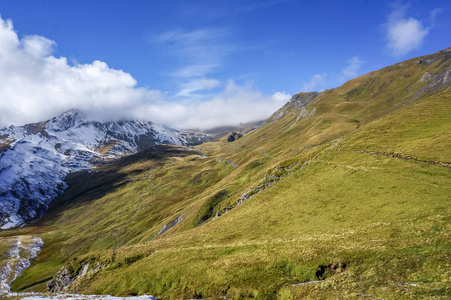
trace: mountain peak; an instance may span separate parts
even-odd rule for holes
[[[86,117],[80,110],[76,109],[71,109],[58,116],[53,118],[48,122],[47,129],[53,131],[58,132],[62,131],[67,130],[71,127],[75,126],[85,121]]]
[[[45,122],[24,125],[0,130],[0,196],[2,203],[0,210],[0,225],[2,229],[14,227],[40,217],[54,198],[63,192],[66,187],[64,179],[67,174],[81,170],[95,168],[97,164],[103,164],[120,157],[160,144],[191,145],[198,144],[210,140],[210,135],[204,133],[180,131],[150,122],[124,121],[114,122],[105,122],[89,121],[81,110],[72,109]]]

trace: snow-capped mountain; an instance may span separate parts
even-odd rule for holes
[[[40,217],[54,198],[63,192],[66,187],[64,179],[68,173],[80,170],[93,168],[96,164],[138,151],[159,144],[194,145],[210,140],[210,135],[199,132],[180,131],[150,122],[133,121],[105,122],[88,121],[81,111],[72,110],[45,122],[16,127],[12,126],[0,131],[0,228],[5,229],[15,227]]]

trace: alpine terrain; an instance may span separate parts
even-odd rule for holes
[[[208,134],[176,130],[149,122],[126,121],[101,123],[87,120],[83,113],[74,109],[57,117],[45,122],[16,127],[12,126],[0,131],[0,225],[2,229],[14,227],[33,220],[40,217],[54,198],[62,193],[66,187],[64,179],[67,174],[84,169],[90,169],[118,158],[158,144],[167,143],[178,145],[192,145],[201,143],[209,140]]]
[[[105,123],[86,121],[80,112],[71,111],[46,122],[1,130],[0,185],[1,220],[0,245],[0,274],[4,291],[98,294],[122,296],[151,294],[158,299],[303,299],[347,298],[392,299],[419,298],[448,299],[451,295],[451,47],[439,52],[401,62],[353,79],[334,89],[297,94],[255,130],[228,133],[215,142],[207,134],[177,131],[151,123],[126,121]],[[18,265],[21,258],[30,263],[25,269]]]

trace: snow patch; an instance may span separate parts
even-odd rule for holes
[[[182,146],[192,144],[196,144],[209,140],[210,136],[203,133],[194,133],[186,131],[180,131],[149,122],[133,121],[105,122],[88,121],[82,113],[76,110],[72,110],[46,122],[17,127],[13,126],[0,131],[0,140],[13,140],[9,149],[0,152],[0,229],[6,229],[19,226],[40,217],[54,198],[63,193],[66,187],[64,179],[67,174],[81,170],[94,168],[97,164],[129,154],[135,153],[141,149],[160,144],[173,144]]]
[[[21,298],[21,300],[51,300],[55,299],[74,300],[80,300],[84,299],[93,300],[149,300],[155,300],[154,296],[148,295],[137,296],[127,297],[116,297],[108,295],[88,295],[68,294],[61,294],[48,298],[50,297],[38,296],[32,296]],[[15,295],[11,295],[12,297]],[[21,295],[23,294],[18,294]]]
[[[25,246],[22,242],[24,237],[19,236],[12,242],[12,246],[8,252],[8,258],[0,269],[0,293],[10,292],[10,284],[20,275],[22,271],[30,266],[30,260],[36,257],[39,251],[43,244],[42,238],[35,237],[31,237],[29,242],[28,240],[29,246]]]

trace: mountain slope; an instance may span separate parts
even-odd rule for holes
[[[46,289],[46,281],[53,278],[50,288],[62,289],[60,276],[53,276],[63,264],[71,275],[68,290],[119,295],[148,293],[164,298],[226,297],[231,298],[327,298],[340,296],[354,298],[366,296],[388,298],[429,297],[450,297],[451,213],[449,203],[451,196],[451,146],[451,83],[447,80],[451,67],[451,48],[438,53],[407,61],[357,78],[336,89],[318,93],[298,94],[259,128],[233,142],[207,143],[191,148],[165,146],[147,150],[98,168],[96,173],[81,172],[72,174],[66,192],[55,200],[49,212],[37,223],[19,230],[3,231],[2,236],[35,235],[43,238],[42,252],[13,284],[16,290]]]
[[[186,145],[197,144],[210,139],[207,134],[179,131],[149,122],[126,121],[101,123],[87,120],[81,112],[73,110],[45,122],[0,130],[0,135],[3,148],[0,154],[0,225],[2,229],[14,227],[33,220],[40,217],[52,200],[64,191],[66,184],[63,179],[69,173],[78,171],[82,169],[90,169],[98,165],[117,158],[158,144],[167,143],[179,145]]]
[[[195,297],[204,296],[251,297],[270,298],[278,292],[279,296],[323,298],[334,297],[338,294],[357,297],[364,294],[384,298],[429,297],[450,295],[450,252],[451,212],[449,207],[451,175],[450,169],[437,164],[357,151],[349,141],[355,137],[350,135],[332,149],[325,152],[310,163],[226,214],[197,228],[179,232],[144,244],[118,248],[113,258],[110,251],[80,257],[81,264],[91,261],[103,263],[107,267],[91,277],[78,279],[73,288],[96,293],[144,293],[148,291],[164,297]],[[333,276],[322,284],[289,286],[296,283],[317,280],[315,274],[319,265],[344,264],[348,266],[344,273]],[[449,90],[446,95],[439,95],[433,99],[423,99],[405,113],[423,114],[424,105],[441,103],[449,115],[451,111]],[[405,128],[418,128],[418,123],[430,126],[442,118],[429,111],[427,121],[416,119],[409,121]],[[449,140],[451,131],[447,131],[442,141]],[[449,151],[443,155],[451,157]]]

